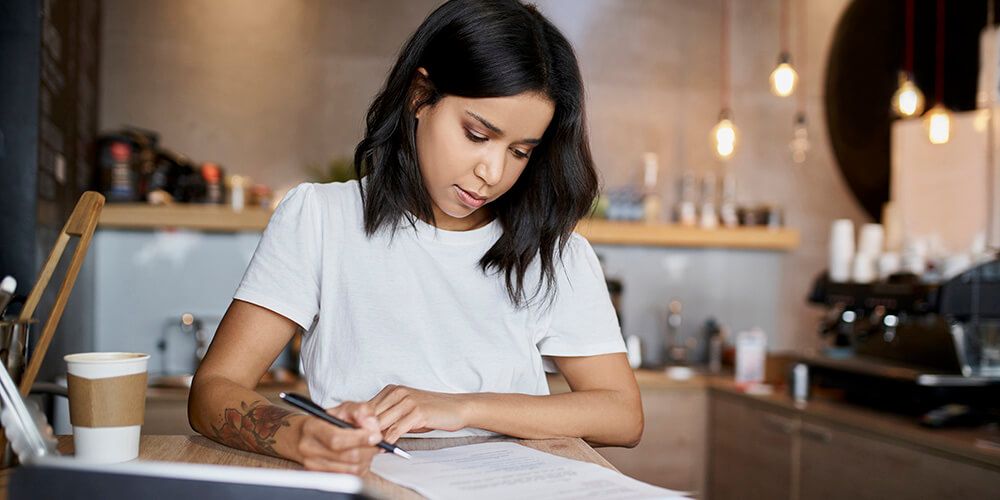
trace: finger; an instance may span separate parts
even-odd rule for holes
[[[412,403],[406,400],[401,400],[393,406],[388,408],[383,412],[378,414],[378,421],[380,429],[384,434],[387,428],[388,428],[396,423],[406,415],[412,411],[413,407]]]
[[[373,433],[379,430],[378,423],[371,405],[365,403],[347,402],[326,411],[332,415],[368,430]]]
[[[401,386],[392,386],[392,390],[387,392],[376,402],[372,405],[375,413],[378,417],[386,410],[397,404],[401,400],[406,397],[408,392],[406,387]]]
[[[369,400],[369,404],[370,404],[377,408],[378,403],[390,394],[397,386],[393,384],[385,386],[379,393]]]
[[[353,405],[345,409],[346,410],[352,421],[358,425],[371,431],[379,431],[378,421],[371,404],[364,403],[364,404]]]
[[[361,447],[369,447],[378,443],[382,438],[381,433],[376,429],[369,427],[365,427],[357,429],[344,429],[327,424],[321,421],[317,421],[311,425],[306,429],[307,433],[323,446],[331,450],[340,450]]]
[[[361,421],[365,418],[375,415],[372,406],[367,403],[349,402],[345,402],[333,408],[327,409],[327,413],[352,423],[360,425]]]
[[[359,447],[347,448],[333,448],[324,438],[317,439],[314,435],[302,440],[299,446],[299,450],[304,458],[320,458],[329,461],[345,463],[366,463],[370,461],[372,457],[382,451],[381,449],[371,445],[364,445]]]
[[[423,427],[422,416],[419,411],[413,410],[402,418],[395,424],[389,427],[385,432],[385,438],[388,443],[395,443],[404,434],[415,428]]]

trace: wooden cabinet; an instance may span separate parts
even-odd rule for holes
[[[793,443],[798,426],[798,419],[784,412],[765,410],[731,398],[715,396],[710,400],[710,418],[709,441],[711,457],[709,469],[708,496],[713,499],[784,499],[791,498],[794,468]]]
[[[660,372],[640,370],[636,374],[642,397],[645,421],[644,432],[640,444],[633,448],[606,447],[596,448],[598,452],[621,472],[641,481],[675,490],[694,492],[700,496],[705,490],[705,469],[707,454],[707,418],[708,396],[705,379],[699,378],[683,381],[671,381]],[[570,391],[566,382],[560,375],[550,375],[548,379],[550,391],[554,394]]]
[[[932,454],[925,451],[883,440],[878,437],[825,424],[819,424],[806,416],[801,427],[801,499],[946,499],[983,499],[1000,497],[1000,473],[969,463]]]
[[[706,460],[707,404],[707,392],[701,387],[660,389],[644,387],[642,393],[645,422],[645,427],[641,443],[634,448],[598,448],[597,451],[623,473],[645,482],[680,491],[703,492]]]
[[[1000,469],[968,459],[922,447],[918,442],[903,442],[876,433],[750,397],[727,392],[710,390],[710,406],[708,498],[713,500],[736,499],[781,499],[804,500],[845,499],[975,499],[1000,498]]]

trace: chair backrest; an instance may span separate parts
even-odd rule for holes
[[[29,362],[22,376],[18,389],[23,396],[28,396],[55,331],[59,323],[67,302],[85,258],[105,201],[105,197],[96,192],[88,191],[82,195],[72,213],[58,236],[55,244],[42,268],[37,281],[29,294],[20,314],[19,320],[27,320],[33,316],[42,296],[72,237],[79,239],[47,320],[45,322]]]

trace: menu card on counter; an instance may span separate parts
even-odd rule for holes
[[[413,457],[410,461],[391,454],[381,454],[374,458],[371,471],[390,481],[412,489],[433,500],[472,498],[479,500],[523,500],[535,498],[558,499],[592,498],[611,499],[653,499],[686,498],[685,494],[644,483],[599,465],[561,457],[509,442],[493,442],[426,451],[409,451]]]

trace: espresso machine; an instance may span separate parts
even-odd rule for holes
[[[818,333],[827,340],[828,346],[820,351],[800,355],[797,360],[808,365],[814,380],[824,387],[840,389],[848,400],[896,412],[922,416],[923,423],[933,426],[954,424],[951,420],[971,424],[1000,420],[1000,260],[993,260],[978,265],[942,283],[924,283],[915,275],[897,274],[884,281],[866,284],[831,282],[825,273],[815,281],[808,301],[826,308]]]

